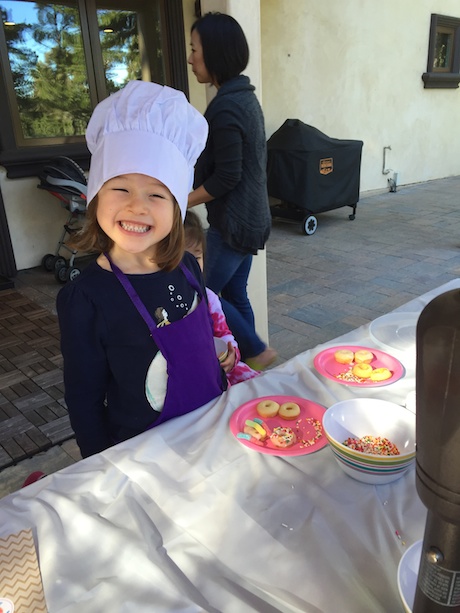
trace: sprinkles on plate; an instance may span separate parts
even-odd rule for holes
[[[382,437],[376,437],[368,435],[360,438],[352,438],[350,437],[343,442],[344,445],[350,448],[361,452],[375,455],[388,456],[400,455],[400,452],[395,444],[392,443],[389,439]]]
[[[309,417],[303,419],[304,421],[313,426],[315,430],[315,434],[313,438],[309,439],[302,439],[301,434],[300,425],[303,420],[302,419],[296,420],[296,428],[298,440],[300,447],[308,447],[314,445],[318,439],[322,437],[323,432],[321,423],[319,420]]]
[[[342,380],[346,382],[362,383],[369,382],[369,379],[364,379],[353,374],[351,369],[349,370],[335,375],[337,379]]]

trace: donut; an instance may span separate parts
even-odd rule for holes
[[[359,350],[354,353],[354,362],[358,364],[365,363],[370,364],[374,358],[374,356],[372,352],[368,350],[362,349],[363,350]]]
[[[373,369],[371,365],[367,363],[359,363],[354,365],[352,369],[352,373],[356,376],[363,379],[367,379],[370,378],[373,371]]]
[[[262,401],[257,404],[256,409],[258,413],[261,417],[266,418],[277,416],[280,406],[278,403],[269,399],[267,399]]]
[[[383,381],[388,379],[392,377],[392,373],[389,369],[385,368],[378,368],[374,369],[369,378],[373,381]]]
[[[270,439],[274,446],[281,448],[286,448],[291,446],[297,441],[296,436],[293,430],[288,427],[284,427],[278,426],[273,429]]]
[[[293,402],[286,402],[280,406],[279,411],[279,416],[287,420],[292,420],[298,417],[300,413],[300,409],[299,405]]]
[[[336,361],[342,364],[350,364],[353,362],[354,354],[351,350],[346,349],[342,349],[335,352],[334,357]]]

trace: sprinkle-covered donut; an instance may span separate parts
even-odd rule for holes
[[[293,430],[288,427],[284,427],[278,426],[274,428],[272,433],[270,437],[271,442],[277,447],[282,448],[286,448],[291,446],[297,441],[296,436]]]
[[[261,417],[266,418],[277,416],[280,406],[278,403],[269,399],[267,399],[262,401],[257,404],[256,409],[258,413]]]
[[[372,366],[370,364],[366,363],[358,363],[360,364],[355,364],[352,369],[352,373],[356,376],[363,379],[367,379],[371,377],[373,370]]]
[[[300,412],[300,408],[298,404],[294,402],[286,402],[281,405],[279,409],[279,416],[287,420],[294,420],[299,416]]]

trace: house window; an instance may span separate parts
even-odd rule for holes
[[[0,164],[6,167],[10,177],[36,175],[37,164],[57,155],[68,155],[87,168],[89,156],[84,137],[86,126],[96,104],[132,79],[141,79],[170,85],[187,92],[186,52],[181,0],[60,0],[56,2],[34,2],[27,0],[0,0],[1,26],[0,33]]]
[[[432,14],[431,21],[428,56],[427,72],[422,75],[425,88],[458,88],[460,80],[460,18],[457,18],[434,14]]]

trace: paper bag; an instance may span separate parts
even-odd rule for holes
[[[4,600],[3,608],[5,613],[10,610],[16,613],[47,613],[47,610],[35,546],[31,528],[15,534],[0,538],[0,601]],[[11,601],[13,608],[7,602]]]

